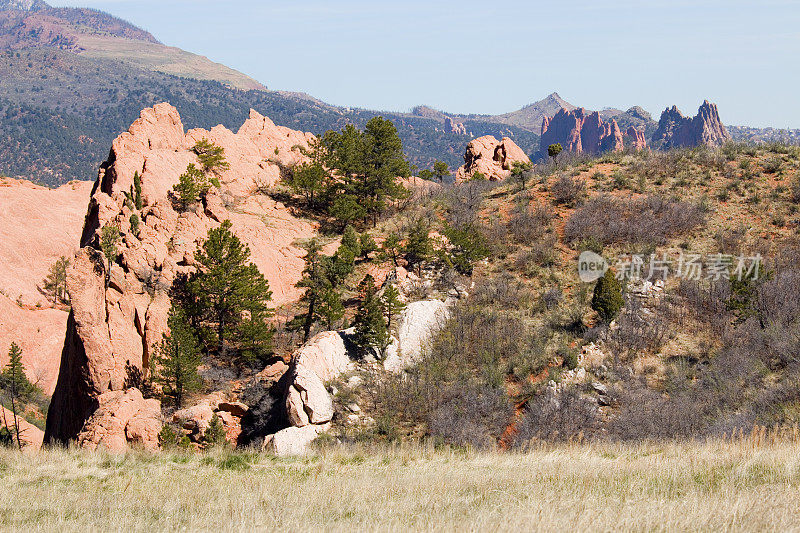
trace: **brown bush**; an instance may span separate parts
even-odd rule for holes
[[[701,207],[687,202],[651,195],[640,199],[619,199],[607,196],[602,196],[592,199],[572,214],[565,226],[565,238],[569,243],[593,237],[605,245],[616,243],[665,243],[669,237],[686,234],[705,223],[705,216]]]
[[[550,187],[550,192],[554,200],[558,204],[573,207],[579,203],[584,197],[586,193],[586,186],[585,181],[564,175],[557,179],[554,184]]]

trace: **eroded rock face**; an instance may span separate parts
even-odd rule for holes
[[[384,360],[384,368],[392,372],[398,372],[418,361],[421,357],[427,343],[433,334],[443,326],[450,314],[450,305],[446,302],[439,300],[425,300],[408,304],[399,317],[397,336],[387,350],[386,358]]]
[[[694,117],[685,117],[675,106],[665,109],[660,118],[658,128],[652,137],[653,144],[663,149],[687,147],[693,147],[703,145],[712,146],[720,146],[731,138],[721,121],[716,104],[711,103],[706,99],[698,110],[698,114]]]
[[[72,304],[57,383],[48,415],[45,442],[74,440],[95,410],[99,395],[128,388],[132,377],[147,368],[153,350],[165,331],[170,304],[169,291],[176,277],[194,271],[194,252],[207,236],[208,230],[230,219],[234,233],[251,248],[251,259],[269,281],[275,305],[293,301],[299,294],[294,285],[301,278],[304,252],[294,245],[296,241],[314,236],[315,226],[296,218],[283,206],[258,192],[280,180],[280,166],[299,161],[312,135],[275,126],[270,120],[254,112],[236,134],[220,126],[209,131],[193,130],[186,134],[176,109],[165,103],[143,111],[139,119],[114,141],[109,158],[101,167],[88,207],[80,247],[67,274]],[[203,137],[223,147],[231,168],[219,174],[220,188],[212,188],[203,202],[182,213],[175,209],[170,192],[189,163],[200,164],[190,148]],[[115,224],[120,230],[119,256],[108,271],[109,285],[105,287],[106,265],[99,251],[100,228]],[[138,212],[127,199],[137,171],[142,178],[143,208]],[[139,233],[132,232],[130,218],[135,214],[141,220]]]
[[[463,123],[455,121],[450,117],[445,117],[445,129],[447,132],[459,135],[467,135],[466,127]]]
[[[647,142],[644,131],[638,130],[632,126],[630,126],[627,131],[626,134],[631,148],[636,151],[645,150],[647,147]]]
[[[621,151],[624,147],[623,134],[614,118],[609,122],[603,121],[598,112],[589,113],[583,108],[568,110],[562,108],[552,117],[545,117],[542,122],[540,147],[542,156],[547,156],[549,145],[560,143],[565,151],[571,152],[597,154],[610,151]]]
[[[131,445],[141,447],[149,451],[157,451],[159,447],[158,435],[162,428],[160,401],[153,399],[144,399],[139,389],[129,389],[124,391],[109,391],[97,396],[98,407],[86,422],[77,438],[79,445],[90,450],[104,449],[114,452],[126,451]]]
[[[529,157],[510,138],[504,137],[500,142],[494,136],[484,136],[470,142],[467,146],[464,159],[466,163],[456,171],[456,181],[466,181],[479,172],[492,181],[500,181],[509,177],[511,167],[514,162],[526,163],[530,162]]]

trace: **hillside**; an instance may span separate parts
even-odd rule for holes
[[[378,113],[396,122],[411,162],[422,168],[429,168],[435,160],[444,160],[453,169],[463,163],[463,147],[472,137],[445,131],[438,121],[407,114],[345,109],[326,104],[301,93],[267,91],[263,85],[240,73],[196,55],[160,44],[151,34],[104,13],[88,9],[52,8],[41,2],[5,2],[0,5],[0,173],[32,179],[55,186],[73,179],[92,179],[112,140],[136,118],[141,109],[167,100],[177,107],[188,127],[239,126],[254,109],[280,123],[317,134],[351,123],[361,126]],[[532,152],[538,144],[538,134],[477,118],[468,123],[473,135],[512,135],[523,148]]]

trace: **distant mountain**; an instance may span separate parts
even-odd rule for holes
[[[518,126],[538,132],[541,128],[544,117],[554,115],[562,108],[568,111],[575,109],[575,106],[561,98],[556,92],[537,102],[528,105],[519,110],[513,112],[492,117],[492,121],[497,121],[505,124]]]
[[[284,125],[318,134],[352,123],[361,127],[377,113],[395,122],[411,163],[426,169],[436,160],[443,160],[454,169],[462,164],[465,147],[474,135],[511,136],[525,150],[533,152],[538,145],[538,135],[524,129],[478,119],[469,121],[469,129],[446,128],[439,121],[406,113],[393,113],[335,107],[303,93],[268,91],[264,85],[239,72],[177,48],[162,45],[153,35],[109,14],[90,9],[54,8],[39,0],[0,0],[0,174],[34,179],[53,186],[74,179],[93,179],[113,139],[137,118],[141,109],[166,100],[177,107],[187,127],[210,128],[220,123],[232,129],[243,123],[252,108]]]

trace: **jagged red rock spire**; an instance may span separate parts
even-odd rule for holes
[[[716,105],[705,100],[698,110],[698,114],[694,117],[686,117],[674,106],[663,111],[659,121],[658,128],[654,134],[652,141],[655,146],[666,149],[670,148],[691,147],[702,145],[719,146],[731,138],[722,122]]]
[[[624,148],[623,135],[615,119],[608,122],[603,121],[598,112],[589,113],[583,108],[568,110],[562,108],[552,117],[545,117],[542,122],[541,135],[541,154],[546,156],[548,147],[552,144],[560,143],[564,150],[571,152],[597,154],[609,151],[619,151]]]

